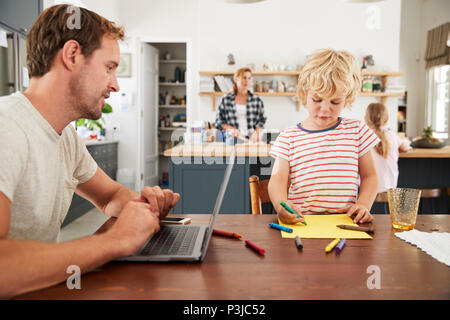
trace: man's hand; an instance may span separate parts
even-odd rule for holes
[[[159,213],[159,219],[163,220],[174,206],[177,204],[180,198],[180,194],[175,193],[171,190],[167,189],[161,189],[159,186],[151,187],[146,186],[141,192],[141,199],[147,201],[150,206],[150,210],[155,213]]]
[[[114,224],[107,232],[107,234],[120,243],[120,251],[123,252],[123,256],[129,256],[136,252],[145,242],[151,235],[159,231],[160,228],[158,216],[150,209],[150,204],[144,202],[134,201],[129,201],[125,206]]]

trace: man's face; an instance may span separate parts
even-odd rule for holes
[[[115,72],[119,63],[120,55],[120,51],[117,40],[104,36],[102,40],[101,47],[93,52],[87,59],[83,57],[82,65],[80,67],[79,71],[74,74],[70,81],[70,93],[73,106],[77,114],[81,117],[91,119],[99,119],[102,114],[102,109],[105,104],[105,100],[109,97],[111,91],[117,92],[119,89]]]

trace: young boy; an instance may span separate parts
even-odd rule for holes
[[[269,195],[280,220],[284,223],[294,224],[305,220],[288,212],[280,205],[280,201],[284,201],[299,214],[346,213],[357,223],[371,222],[373,218],[369,213],[377,192],[378,178],[370,150],[380,141],[363,121],[341,118],[340,115],[344,107],[351,105],[360,89],[361,80],[357,63],[354,57],[347,52],[322,49],[310,55],[302,69],[298,82],[298,95],[309,114],[308,118],[296,125],[282,130],[271,149],[271,155],[276,159],[269,185]]]

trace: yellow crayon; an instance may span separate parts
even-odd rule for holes
[[[339,238],[337,238],[334,240],[326,246],[325,251],[326,253],[331,252],[334,248],[340,241],[341,239]]]

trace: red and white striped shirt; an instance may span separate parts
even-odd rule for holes
[[[377,144],[380,140],[375,134],[364,122],[353,119],[339,118],[338,123],[331,128],[320,130],[306,130],[299,125],[283,129],[272,146],[270,153],[272,157],[279,157],[288,161],[290,170],[289,174],[290,186],[288,194],[288,201],[295,203],[305,214],[324,213],[337,213],[339,209],[356,202],[357,198],[359,181],[358,158],[362,156]]]

